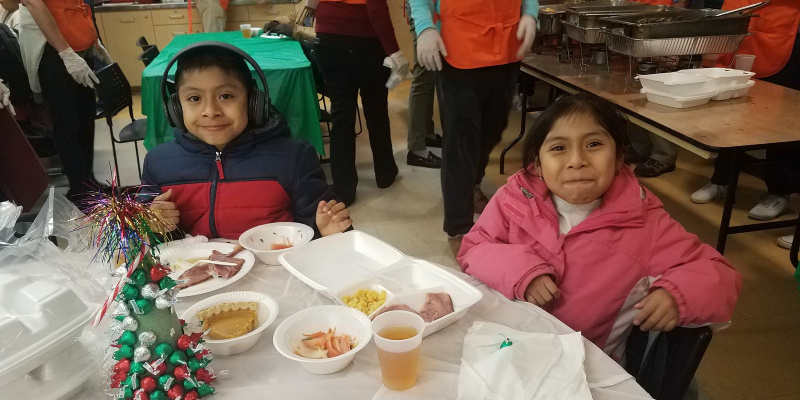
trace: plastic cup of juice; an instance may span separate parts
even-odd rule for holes
[[[379,315],[373,321],[372,326],[384,385],[391,390],[400,391],[409,389],[415,385],[417,377],[419,361],[419,354],[425,322],[419,315],[406,311],[391,311]]]
[[[240,29],[242,33],[244,38],[250,38],[251,36],[251,24],[241,24],[240,27]]]

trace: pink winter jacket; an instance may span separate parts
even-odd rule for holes
[[[741,285],[741,277],[723,256],[688,232],[664,210],[661,201],[645,189],[643,196],[641,187],[630,169],[624,166],[604,196],[602,205],[585,220],[564,235],[559,235],[557,214],[547,187],[539,177],[517,172],[494,196],[472,230],[464,237],[458,259],[463,271],[481,280],[510,299],[523,299],[528,284],[537,276],[549,273],[561,290],[561,297],[554,301],[551,313],[573,329],[580,332],[608,354],[619,359],[636,313],[633,306],[655,288],[664,288],[673,296],[679,307],[679,326],[730,322]]]

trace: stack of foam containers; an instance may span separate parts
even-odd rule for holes
[[[82,389],[90,376],[97,373],[97,363],[88,362],[84,359],[90,355],[80,340],[84,326],[89,323],[96,307],[83,302],[69,287],[47,281],[36,281],[27,276],[0,272],[0,394],[0,398],[17,399],[68,399]]]
[[[686,108],[698,106],[705,104],[712,100],[725,100],[743,96],[755,83],[749,79],[755,74],[750,72],[720,68],[703,68],[683,70],[676,72],[647,75],[641,75],[636,78],[642,83],[641,93],[646,94],[648,101],[674,108]]]

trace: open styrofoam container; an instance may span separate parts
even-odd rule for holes
[[[2,353],[0,360],[0,388],[24,376],[30,371],[55,357],[79,338],[83,329],[90,321],[97,307],[83,302],[71,289],[48,281],[35,281],[28,277],[14,274],[0,273],[0,349]]]
[[[640,92],[646,94],[647,100],[651,102],[669,107],[681,109],[703,105],[708,103],[710,99],[718,94],[716,91],[699,95],[687,96],[680,96],[648,89],[642,88]]]
[[[722,90],[732,86],[739,86],[747,84],[748,82],[755,74],[754,72],[723,68],[700,68],[696,69],[686,69],[678,71],[678,73],[713,78],[704,85],[709,91],[716,90]]]
[[[751,87],[755,85],[755,81],[749,81],[744,84],[732,86],[724,89],[719,92],[716,96],[712,97],[712,100],[726,100],[740,97],[744,96],[748,92]]]
[[[655,91],[672,95],[685,97],[698,95],[708,93],[714,91],[706,88],[706,83],[712,80],[712,78],[695,75],[672,72],[668,73],[664,73],[636,76],[643,88],[649,91]]]
[[[425,301],[426,293],[447,293],[453,302],[454,312],[426,325],[425,336],[436,332],[463,317],[471,306],[480,301],[483,295],[481,291],[457,276],[432,263],[405,255],[387,243],[360,231],[352,231],[319,239],[308,244],[301,249],[291,251],[280,256],[278,261],[293,275],[325,296],[343,305],[342,296],[354,294],[358,289],[387,290],[387,300],[383,306],[369,316],[373,317],[384,308],[392,305],[405,304],[416,310],[420,310]]]

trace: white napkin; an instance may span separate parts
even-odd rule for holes
[[[565,399],[588,400],[592,399],[584,370],[584,347],[580,333],[562,335],[522,332],[497,324],[479,321],[474,323],[465,337],[459,380],[458,400],[536,400]],[[514,344],[500,349],[501,345],[507,338]]]

